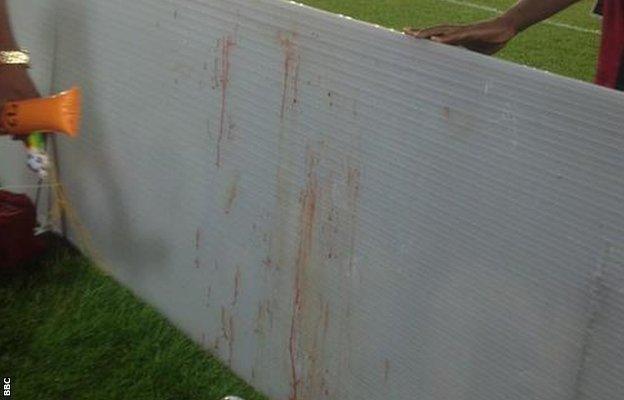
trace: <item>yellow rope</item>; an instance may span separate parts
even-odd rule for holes
[[[82,222],[75,208],[71,203],[66,193],[65,188],[59,177],[56,161],[52,157],[50,161],[49,176],[50,184],[48,185],[52,192],[52,203],[48,218],[50,222],[53,226],[59,227],[63,216],[65,216],[79,247],[92,262],[97,266],[106,274],[110,273],[110,268],[107,268],[103,258],[94,245],[92,237],[88,230]]]

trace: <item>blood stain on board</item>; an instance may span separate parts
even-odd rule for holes
[[[227,35],[218,40],[218,45],[220,49],[220,58],[215,62],[219,69],[218,83],[220,84],[221,92],[221,99],[219,123],[219,130],[217,140],[217,148],[216,165],[219,169],[222,164],[222,143],[228,123],[227,118],[227,102],[228,88],[230,80],[230,60],[232,48],[236,45],[236,43],[232,35]]]
[[[195,239],[195,249],[198,250],[199,250],[202,235],[202,231],[201,228],[197,228],[196,230]]]
[[[319,194],[319,187],[316,169],[318,162],[318,156],[310,149],[308,149],[307,156],[307,178],[306,187],[301,191],[300,198],[299,233],[297,253],[295,263],[295,274],[293,288],[293,298],[290,335],[289,342],[289,351],[291,367],[291,400],[297,400],[301,381],[297,369],[298,345],[298,327],[301,323],[302,311],[302,288],[305,274],[310,264],[314,235],[317,206],[317,201]]]
[[[305,369],[306,373],[303,398],[319,398],[323,396],[323,391],[326,387],[327,383],[326,374],[323,367],[326,361],[324,356],[327,348],[327,333],[329,326],[329,314],[330,312],[329,303],[320,298],[317,301],[318,313],[314,312],[306,312],[308,323],[304,328],[307,343],[303,343],[304,353],[306,358],[307,364]],[[309,311],[313,306],[310,304],[306,306],[306,311]],[[316,314],[316,318],[309,317]]]
[[[265,303],[261,301],[258,305],[256,316],[255,320],[254,333],[259,334],[263,332],[263,328],[265,315],[265,307],[264,309]]]
[[[355,251],[355,239],[356,235],[360,189],[361,174],[359,169],[349,165],[347,169],[348,206],[350,215],[349,250],[349,273],[353,272]]]
[[[232,365],[233,350],[234,340],[234,329],[233,316],[229,313],[225,307],[221,307],[221,322],[222,334],[228,345],[228,365]]]
[[[227,193],[226,204],[224,210],[225,214],[229,214],[231,211],[238,194],[238,185],[240,177],[238,172],[231,181],[228,188]]]
[[[210,307],[211,291],[212,289],[210,284],[206,289],[205,301],[205,305],[208,309]]]
[[[280,114],[280,120],[284,121],[287,109],[294,107],[298,103],[299,89],[299,67],[300,57],[296,43],[297,33],[291,33],[289,34],[280,32],[278,39],[284,51],[282,96]]]
[[[232,305],[236,305],[237,303],[240,292],[241,280],[241,273],[240,266],[237,265],[235,274],[234,279],[234,291],[233,296]]]
[[[323,336],[326,337],[329,328],[330,312],[329,303],[326,303],[324,307],[323,316]]]
[[[297,44],[298,34],[294,32],[280,31],[277,36],[277,44],[281,47],[283,55],[281,69],[282,87],[279,112],[278,153],[278,160],[276,172],[276,196],[274,229],[271,235],[271,239],[268,253],[272,259],[272,264],[276,269],[280,269],[289,263],[288,234],[285,228],[288,224],[289,207],[294,206],[294,197],[296,193],[292,187],[294,162],[291,155],[290,135],[296,122],[296,111],[299,101],[299,50]]]
[[[195,245],[196,256],[194,262],[195,268],[200,268],[201,263],[199,253],[203,232],[201,228],[197,228],[195,234],[195,241],[194,245]]]

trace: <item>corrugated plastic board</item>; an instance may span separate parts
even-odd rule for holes
[[[80,141],[62,141],[62,172],[73,202],[114,275],[254,385],[275,399],[611,399],[623,392],[622,347],[624,212],[624,98],[622,94],[456,49],[403,37],[397,33],[286,2],[271,0],[149,0],[124,1],[60,0],[55,89],[78,82],[85,90],[85,130]]]

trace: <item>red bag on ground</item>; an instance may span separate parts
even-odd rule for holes
[[[35,207],[31,200],[25,195],[14,194],[6,191],[0,190],[0,269],[13,268],[32,260],[43,251],[43,243],[34,234],[34,230],[36,226],[36,212]]]

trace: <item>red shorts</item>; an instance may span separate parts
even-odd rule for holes
[[[624,90],[624,0],[603,0],[599,2],[600,11],[603,16],[603,30],[600,54],[599,57],[595,82],[600,85],[620,90]]]

